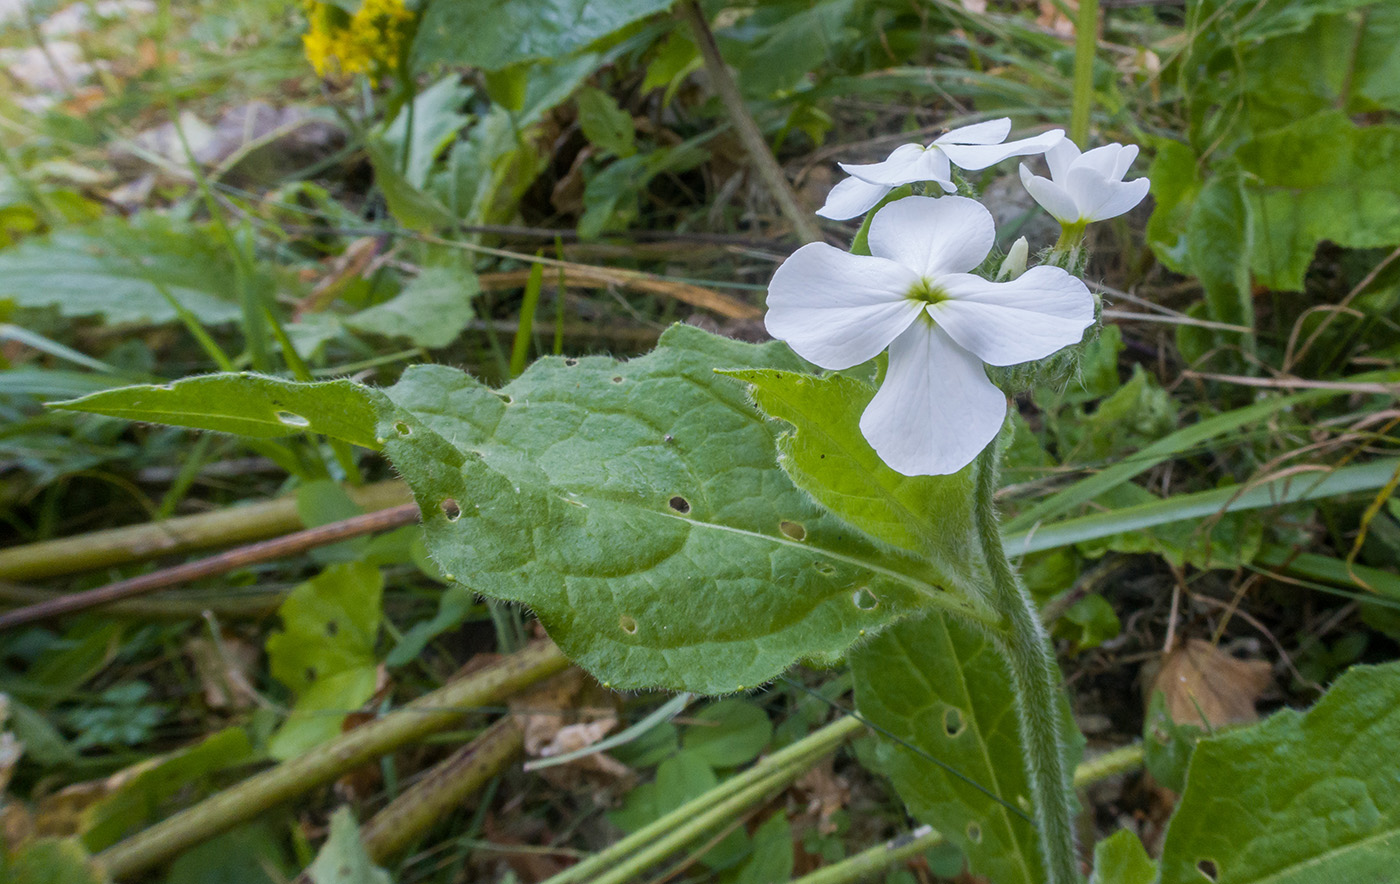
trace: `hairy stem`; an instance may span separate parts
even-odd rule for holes
[[[994,500],[998,479],[1000,451],[995,440],[978,457],[975,514],[977,532],[991,577],[991,605],[1008,621],[1009,631],[991,633],[1009,669],[1017,707],[1028,778],[1048,884],[1076,884],[1080,880],[1074,840],[1072,785],[1064,759],[1061,735],[1060,675],[1047,634],[1032,599],[1021,585],[1004,552]]]
[[[712,84],[719,96],[754,169],[784,216],[801,240],[806,243],[823,241],[822,234],[812,215],[800,207],[791,186],[746,106],[735,81],[725,64],[702,9],[695,0],[685,0],[676,8],[690,27]]]

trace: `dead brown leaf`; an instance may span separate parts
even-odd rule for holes
[[[1272,682],[1272,667],[1267,661],[1237,659],[1209,642],[1191,638],[1165,655],[1146,695],[1149,699],[1158,690],[1164,694],[1168,713],[1177,723],[1201,725],[1203,721],[1211,728],[1258,721],[1255,703]]]
[[[212,710],[247,710],[256,704],[257,696],[250,678],[259,660],[260,652],[257,646],[234,635],[224,634],[217,645],[212,639],[202,636],[193,638],[186,642],[184,651],[193,664],[201,686],[206,705]]]

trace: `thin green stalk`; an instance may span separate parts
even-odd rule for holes
[[[884,843],[878,844],[848,858],[793,880],[790,884],[847,884],[878,875],[897,863],[916,856],[943,843],[945,838],[928,825]],[[1116,749],[1081,764],[1074,772],[1074,785],[1079,788],[1140,767],[1143,760],[1143,746],[1139,743]]]
[[[585,881],[596,883],[596,875],[615,868],[629,856],[675,831],[708,809],[716,807],[740,794],[746,796],[746,800],[757,800],[767,790],[754,788],[768,782],[770,778],[797,768],[805,768],[863,728],[863,724],[853,716],[845,716],[760,761],[748,770],[733,777],[600,852],[548,879],[544,884],[574,884]],[[732,812],[747,805],[741,802],[724,805]],[[725,819],[722,813],[712,819],[717,822]],[[686,841],[678,841],[670,849],[682,846]],[[695,838],[705,830],[700,829],[695,832]]]
[[[342,774],[387,753],[459,722],[463,714],[474,708],[495,703],[514,692],[563,670],[569,662],[557,647],[548,641],[536,644],[489,667],[425,695],[401,709],[353,729],[305,753],[239,783],[99,853],[95,860],[116,880],[132,878],[209,839],[280,804],[336,779]]]
[[[1077,884],[1079,878],[1073,824],[1073,792],[1063,753],[1061,726],[1060,672],[1054,658],[1049,639],[1032,599],[1020,584],[1003,548],[994,497],[998,482],[1000,452],[996,440],[978,456],[975,509],[976,529],[991,578],[991,604],[1009,623],[1009,633],[990,633],[1009,669],[1015,697],[1032,802],[1048,884]]]
[[[796,195],[748,109],[733,77],[724,61],[702,8],[695,0],[683,0],[676,9],[689,26],[702,57],[707,74],[724,107],[754,170],[796,234],[805,243],[820,242],[824,239],[812,213],[800,207]]]
[[[529,353],[533,330],[533,325],[542,289],[543,279],[543,264],[533,263],[530,269],[521,305],[517,328],[512,349],[509,368],[511,377],[517,377],[523,372]]]
[[[1096,53],[1100,0],[1080,0],[1075,25],[1076,34],[1071,122],[1069,136],[1081,148],[1086,147],[1093,100],[1093,72]]]

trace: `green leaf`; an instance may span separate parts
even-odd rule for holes
[[[288,872],[279,834],[274,826],[265,821],[258,821],[231,830],[201,843],[180,854],[171,864],[164,884],[278,884],[292,877]]]
[[[128,219],[108,218],[81,228],[55,232],[45,237],[33,237],[0,252],[0,300],[12,300],[21,307],[50,307],[69,317],[100,315],[110,324],[175,322],[179,316],[166,297],[166,293],[206,325],[236,321],[241,315],[235,289],[236,269],[224,246],[206,230],[150,213]]]
[[[1100,594],[1092,593],[1080,599],[1068,608],[1057,622],[1053,631],[1056,638],[1068,638],[1072,644],[1071,653],[1076,654],[1084,650],[1096,647],[1118,635],[1121,630],[1121,623],[1111,604]]]
[[[8,884],[107,884],[110,880],[75,839],[42,838],[28,843],[12,858],[6,858],[7,851],[0,849],[0,871]]]
[[[371,135],[365,139],[365,149],[374,172],[375,184],[383,195],[390,212],[396,220],[409,229],[421,231],[430,231],[453,224],[456,220],[453,214],[435,195],[412,183],[402,174],[395,149],[380,138]]]
[[[718,779],[710,765],[695,753],[683,752],[661,761],[653,781],[639,785],[626,794],[622,806],[608,815],[614,824],[625,831],[636,831],[703,794],[718,784]]]
[[[333,565],[321,574],[294,589],[278,611],[285,629],[270,636],[266,643],[271,674],[298,697],[291,714],[271,739],[268,752],[278,760],[291,758],[339,734],[345,715],[367,701],[375,691],[377,658],[374,653],[381,619],[382,576],[377,568],[362,562]]]
[[[987,619],[979,605],[941,589],[945,582],[923,560],[879,549],[863,535],[821,510],[776,467],[776,428],[747,404],[742,386],[713,372],[714,365],[794,370],[802,365],[783,344],[747,345],[681,325],[668,330],[654,352],[626,363],[600,357],[540,359],[511,384],[495,392],[459,372],[440,366],[415,366],[387,393],[400,410],[381,419],[387,454],[412,488],[423,511],[429,547],[443,571],[477,592],[530,605],[565,652],[610,685],[624,689],[657,686],[714,694],[744,690],[770,679],[799,659],[830,665],[860,636],[933,604]]]
[[[391,157],[402,158],[407,148],[407,157],[395,167],[402,172],[404,182],[415,188],[424,188],[437,157],[454,139],[470,118],[459,111],[471,96],[473,90],[460,84],[460,75],[455,72],[419,92],[413,100],[411,115],[408,106],[401,108],[394,120],[384,128],[381,138]]]
[[[1396,788],[1395,758],[1400,755],[1400,662],[1378,666],[1357,666],[1345,673],[1313,708],[1304,714],[1287,708],[1258,724],[1200,740],[1191,762],[1185,790],[1168,829],[1161,860],[1161,884],[1199,884],[1204,878],[1226,884],[1310,884],[1321,881],[1355,882],[1393,879],[1400,850],[1400,788]]]
[[[460,267],[431,267],[425,269],[395,297],[384,303],[372,306],[344,319],[344,325],[361,332],[406,339],[417,345],[432,348],[444,347],[456,340],[475,315],[472,302],[479,293],[478,277],[468,269]]]
[[[1037,836],[1031,821],[1010,808],[1029,808],[1029,792],[1012,692],[1006,667],[983,632],[952,617],[935,615],[902,621],[850,653],[857,705],[862,716],[908,746],[882,737],[876,756],[913,816],[941,832],[967,855],[972,872],[1001,884],[1041,884],[1043,879]],[[936,765],[910,749],[909,745],[941,762]],[[1067,744],[1080,745],[1076,735],[1067,735]],[[1000,804],[978,786],[1011,805]],[[1066,706],[1066,723],[1072,728]]]
[[[495,70],[520,61],[563,57],[639,19],[669,9],[672,0],[615,0],[601,4],[580,0],[528,0],[503,4],[492,0],[437,0],[429,5],[421,23],[412,50],[414,65],[420,69],[435,63]]]
[[[593,238],[608,230],[626,228],[639,216],[638,198],[653,179],[662,173],[685,171],[702,163],[709,156],[699,145],[713,137],[712,131],[674,146],[635,155],[613,162],[588,180],[584,195],[585,211],[579,222],[578,230],[580,237]]]
[[[1364,464],[1282,477],[1245,486],[1228,486],[1212,490],[1180,495],[1053,523],[1026,531],[1015,530],[1006,533],[1004,540],[1009,554],[1013,556],[1135,532],[1150,527],[1297,502],[1375,490],[1385,486],[1397,469],[1396,459],[1383,459]]]
[[[1249,255],[1254,236],[1253,219],[1239,175],[1231,169],[1216,175],[1197,196],[1186,225],[1187,251],[1191,272],[1199,278],[1204,288],[1208,315],[1216,321],[1254,328],[1254,320]]]
[[[334,813],[331,819],[329,836],[306,873],[311,884],[391,884],[392,880],[387,872],[373,864],[360,838],[359,829],[352,811],[347,807],[342,807]]]
[[[726,884],[770,884],[789,881],[792,877],[795,859],[791,826],[787,817],[780,809],[761,824],[752,836],[751,855],[732,873],[726,875],[721,879]]]
[[[621,109],[616,100],[609,94],[593,87],[586,87],[578,93],[577,100],[580,125],[585,136],[595,146],[620,158],[629,157],[636,153],[634,124],[631,115]]]
[[[873,537],[897,547],[933,558],[938,568],[949,576],[968,577],[968,560],[973,559],[971,466],[952,476],[905,476],[886,466],[860,432],[858,419],[876,391],[866,383],[838,374],[820,378],[797,372],[753,370],[721,372],[750,384],[755,404],[771,417],[787,422],[793,429],[778,438],[778,462],[797,485],[838,516]]]
[[[1157,864],[1150,858],[1137,835],[1130,830],[1120,830],[1095,845],[1093,871],[1088,884],[1154,884],[1157,873]]]
[[[715,768],[735,767],[748,763],[757,757],[768,744],[772,736],[772,724],[763,709],[749,700],[733,698],[710,705],[694,716],[693,722],[687,729],[682,740],[682,748]]]
[[[1156,690],[1150,700],[1144,723],[1143,743],[1144,749],[1144,764],[1149,773],[1162,785],[1178,794],[1183,790],[1192,753],[1203,730],[1200,726],[1191,724],[1177,724],[1166,709],[1165,694]]]
[[[130,420],[196,428],[256,438],[276,438],[314,431],[369,448],[379,448],[374,432],[376,415],[374,393],[363,385],[347,379],[313,383],[298,383],[251,373],[237,373],[193,377],[167,384],[124,387],[58,403],[49,403],[51,407],[118,417]]]

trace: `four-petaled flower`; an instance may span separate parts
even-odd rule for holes
[[[981,170],[1008,158],[1042,153],[1065,140],[1063,130],[1052,130],[1030,138],[1003,143],[1010,132],[1011,122],[1008,117],[954,129],[939,137],[926,147],[921,144],[905,144],[895,149],[884,162],[872,164],[837,164],[852,177],[840,182],[833,188],[818,215],[835,220],[845,220],[865,214],[897,186],[935,180],[950,194],[958,189],[952,180],[951,166],[969,170]]]
[[[992,215],[978,201],[949,195],[941,198],[909,197],[887,205],[872,218],[868,240],[871,256],[856,256],[826,244],[808,244],[780,265],[769,287],[766,327],[772,336],[785,341],[800,355],[824,369],[842,370],[863,363],[890,347],[886,378],[860,419],[860,430],[885,463],[904,475],[949,474],[970,463],[1000,430],[1007,408],[1005,395],[988,380],[982,363],[1003,366],[1041,359],[1077,341],[1094,319],[1094,301],[1085,284],[1058,267],[1037,266],[1010,282],[995,283],[969,273],[983,262],[995,242]]]
[[[1040,205],[1063,225],[1072,227],[1119,216],[1136,206],[1147,195],[1150,184],[1147,178],[1122,181],[1138,152],[1137,145],[1108,144],[1083,153],[1067,138],[1044,153],[1051,172],[1050,178],[1033,175],[1024,163],[1020,167],[1020,177],[1026,189]]]

